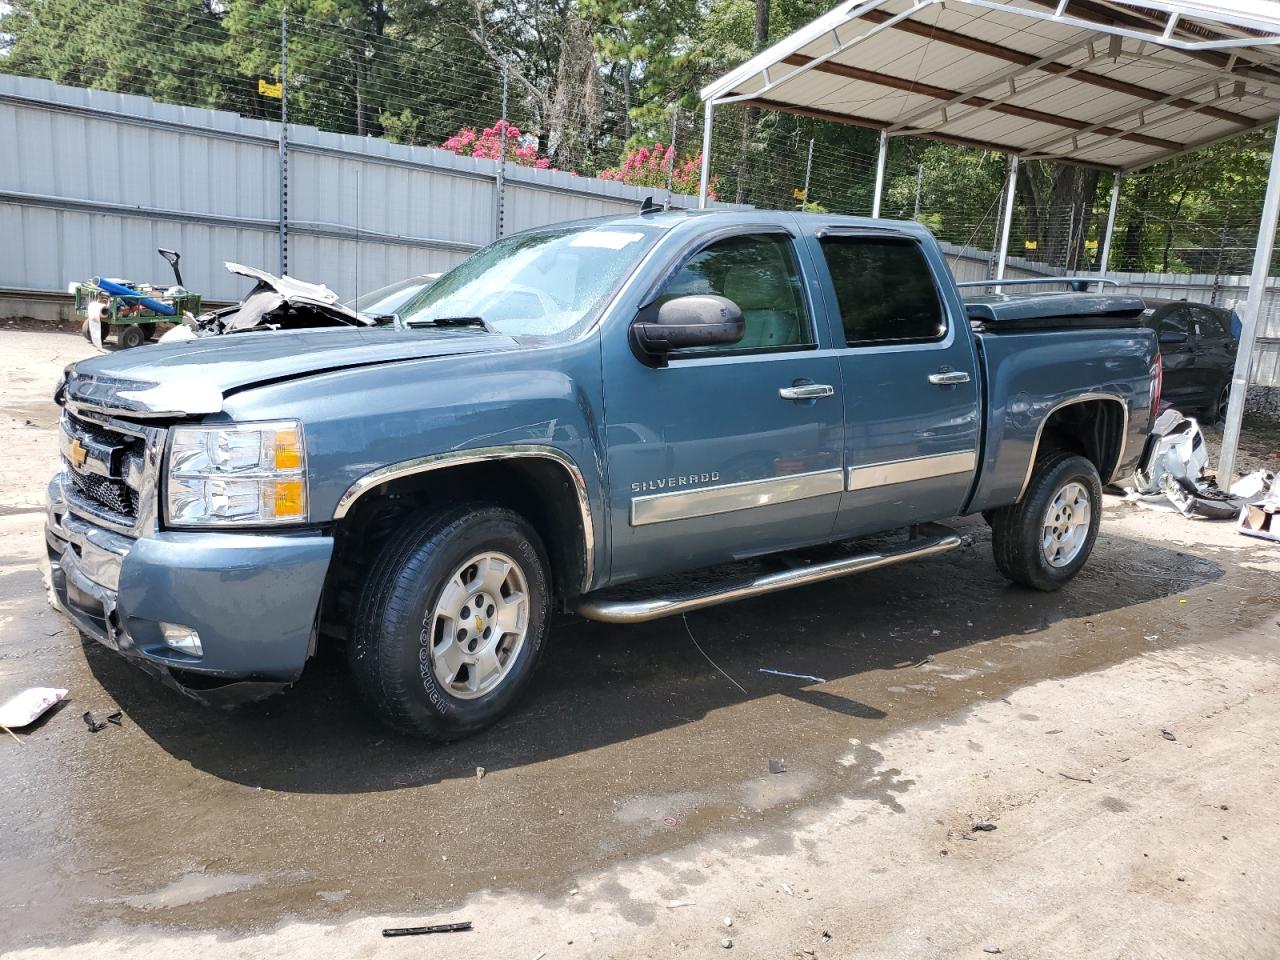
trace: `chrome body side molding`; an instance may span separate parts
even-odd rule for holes
[[[842,477],[839,468],[758,480],[730,483],[633,498],[631,502],[631,526],[639,526],[675,520],[683,520],[840,493],[842,489]]]
[[[847,490],[853,491],[973,471],[976,467],[976,450],[958,452],[850,467],[848,471]]]
[[[1116,465],[1123,463],[1127,449],[1129,413],[1128,405],[1122,398],[1114,394],[1095,392],[1090,392],[1068,398],[1054,405],[1045,415],[1038,424],[1026,472],[1015,502],[1021,501],[1029,484],[1036,461],[1044,428],[1053,415],[1062,408],[1075,404],[1095,400],[1105,400],[1118,404],[1121,410],[1121,436]],[[1110,481],[1110,477],[1101,477],[1104,486]]]
[[[727,602],[761,595],[892,565],[907,560],[932,556],[952,550],[962,543],[961,537],[946,527],[936,524],[925,524],[918,528],[917,535],[904,545],[770,573],[747,580],[739,580],[706,590],[686,594],[674,593],[636,599],[616,599],[588,594],[579,599],[575,607],[577,613],[588,619],[617,624],[638,623],[689,612]]]
[[[340,520],[348,514],[355,503],[362,495],[382,484],[405,477],[460,465],[526,458],[538,458],[552,460],[561,466],[570,477],[578,503],[584,538],[584,565],[582,590],[588,590],[592,583],[595,567],[595,544],[594,527],[585,478],[577,465],[569,455],[552,446],[515,444],[455,451],[407,460],[377,469],[359,478],[343,493],[334,509],[333,520]]]

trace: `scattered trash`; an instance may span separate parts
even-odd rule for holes
[[[666,903],[666,907],[669,909],[673,909],[697,905],[695,901],[683,900],[674,900]]]
[[[770,759],[768,762],[768,767],[770,774],[780,774],[786,772],[784,761],[781,759]]]
[[[995,824],[987,822],[981,822],[973,825],[972,831],[989,832],[994,831],[998,828]]]
[[[68,693],[67,689],[36,687],[21,691],[0,706],[0,727],[17,741],[22,741],[12,733],[12,729],[29,726],[56,704],[65,698]]]
[[[823,678],[811,675],[786,672],[769,668],[759,668],[759,672],[765,673],[788,678],[809,680],[818,683],[826,683],[827,681]]]
[[[1230,519],[1238,515],[1244,499],[1235,493],[1220,490],[1213,480],[1204,476],[1208,455],[1203,434],[1197,421],[1171,409],[1158,418],[1152,428],[1152,436],[1158,438],[1136,470],[1126,499],[1146,508],[1169,511],[1170,505],[1188,518]]]
[[[398,937],[453,932],[472,931],[472,924],[469,920],[462,922],[450,923],[404,928],[387,928],[382,931],[383,937]]]
[[[662,822],[665,826],[670,827],[676,826],[677,822],[675,818],[668,816],[662,817]]]
[[[485,775],[485,767],[481,766],[477,766],[475,769],[475,775],[477,780],[481,780]]]
[[[1237,530],[1242,534],[1280,542],[1280,492],[1280,479],[1268,471],[1258,471],[1238,481],[1233,487],[1233,491],[1238,487],[1250,491],[1240,494],[1246,502],[1240,507]]]
[[[1002,954],[1002,949],[998,947],[994,946],[985,946],[982,948],[984,953],[993,954]]]
[[[538,955],[532,959],[535,960],[543,960],[547,955],[545,951],[538,953]]]
[[[107,722],[117,726],[122,726],[122,721],[123,715],[122,711],[116,711],[105,718]]]
[[[728,928],[733,926],[733,920],[731,916],[725,916],[722,921],[723,925]]]
[[[791,896],[795,896],[794,890],[792,886],[788,883],[784,882],[782,885],[782,889],[787,895]]]
[[[727,938],[723,938],[720,942],[721,947],[725,949],[730,949],[733,947],[733,943],[732,939]]]
[[[820,943],[827,943],[833,939],[832,935],[828,931],[824,930],[820,937]]]
[[[82,718],[91,733],[95,733],[109,726],[105,721],[98,721],[94,719],[92,712],[86,711]]]
[[[1162,737],[1167,740],[1172,742],[1176,742],[1177,738],[1172,732],[1166,729],[1162,729],[1161,732]]]
[[[1087,778],[1077,777],[1063,772],[1059,772],[1059,775],[1066,779],[1078,782],[1093,783],[1092,778]]]

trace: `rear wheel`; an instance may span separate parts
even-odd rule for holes
[[[1101,516],[1101,483],[1095,466],[1083,456],[1053,452],[1036,463],[1024,498],[1016,504],[994,511],[992,515],[992,535],[995,560],[1002,574],[1015,583],[1045,591],[1057,590],[1074,577],[1087,561],[1095,543]]]
[[[1225,426],[1230,397],[1231,384],[1229,380],[1220,388],[1215,403],[1210,410],[1211,423],[1220,430]]]
[[[146,337],[142,325],[134,324],[130,324],[121,327],[118,334],[118,343],[123,348],[131,348],[139,346],[146,342]]]
[[[550,587],[545,553],[536,532],[521,516],[505,508],[473,505],[438,512],[411,526],[387,543],[374,565],[354,611],[349,665],[362,697],[390,725],[405,732],[440,740],[456,739],[482,729],[502,716],[527,688],[543,646],[550,609]]]

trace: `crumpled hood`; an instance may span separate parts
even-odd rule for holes
[[[101,408],[136,417],[163,417],[219,413],[226,393],[257,384],[341,369],[439,357],[519,349],[516,339],[471,328],[397,330],[384,328],[364,330],[343,327],[300,331],[251,332],[122,350],[73,364],[58,391],[58,401]]]

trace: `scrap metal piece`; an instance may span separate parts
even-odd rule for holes
[[[376,321],[343,305],[332,290],[321,284],[313,284],[287,276],[279,277],[262,270],[227,261],[225,265],[230,272],[255,280],[255,286],[238,305],[208,312],[194,318],[184,316],[183,324],[166,333],[161,340],[170,341],[266,329],[297,329],[340,326],[364,327],[374,325]]]
[[[405,928],[385,928],[382,932],[383,937],[398,937],[440,933],[470,931],[473,925],[470,921]]]

